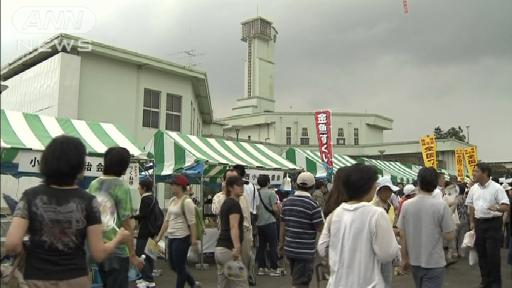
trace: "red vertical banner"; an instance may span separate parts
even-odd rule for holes
[[[404,14],[408,14],[408,0],[403,0],[403,2]]]
[[[315,111],[315,125],[317,133],[317,137],[320,151],[320,154],[322,162],[326,163],[328,167],[333,168],[333,150],[331,128],[331,111],[327,110]]]

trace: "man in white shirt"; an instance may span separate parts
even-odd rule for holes
[[[473,173],[473,177],[476,184],[472,187],[466,200],[466,204],[469,208],[469,215],[470,229],[475,231],[475,247],[478,254],[478,259],[482,280],[480,287],[501,287],[501,257],[500,252],[502,237],[502,229],[503,221],[502,216],[509,208],[510,203],[505,191],[499,184],[491,180],[491,167],[485,163],[478,163]]]
[[[443,201],[445,185],[446,183],[445,175],[443,172],[439,172],[438,186],[434,191],[432,194],[432,198],[433,197],[436,199]]]

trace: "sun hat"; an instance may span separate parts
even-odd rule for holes
[[[400,188],[394,185],[393,184],[390,177],[384,176],[386,177],[381,177],[377,182],[377,191],[384,187],[388,187],[394,192],[398,191]]]
[[[415,186],[411,184],[407,184],[403,189],[404,195],[407,196],[413,194],[417,193],[416,192],[416,187],[413,187]]]

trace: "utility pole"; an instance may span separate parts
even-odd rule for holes
[[[383,154],[384,156],[385,150],[378,150],[378,151],[380,155],[380,160],[383,161],[384,159]]]

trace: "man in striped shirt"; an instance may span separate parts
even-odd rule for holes
[[[290,264],[293,287],[308,287],[313,277],[313,266],[316,248],[316,243],[317,233],[321,232],[324,221],[321,209],[315,201],[311,198],[311,194],[314,190],[315,182],[314,176],[308,172],[302,172],[297,179],[297,190],[295,194],[284,201],[282,209],[281,220],[280,243],[280,255],[285,255]]]

